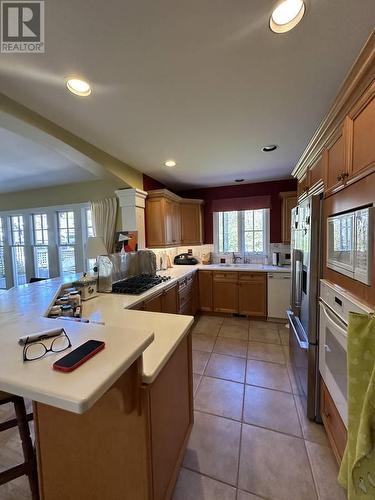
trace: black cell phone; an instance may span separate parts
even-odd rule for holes
[[[105,347],[105,342],[101,341],[93,340],[89,340],[66,355],[58,360],[53,364],[53,369],[60,371],[66,372],[70,372],[72,371],[87,361]]]

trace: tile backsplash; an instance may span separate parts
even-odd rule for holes
[[[218,253],[214,252],[214,247],[212,244],[197,246],[185,246],[160,249],[149,248],[157,255],[157,268],[160,269],[166,268],[166,262],[168,255],[173,265],[174,256],[188,252],[188,249],[192,249],[193,256],[197,258],[201,262],[203,258],[211,254],[212,264],[220,263],[224,259],[225,263],[233,263],[233,252]],[[272,264],[272,252],[280,252],[283,254],[290,254],[290,245],[286,245],[282,243],[271,243],[269,249],[269,255],[246,255],[244,256],[236,252],[235,255],[237,263],[262,264]]]
[[[183,253],[187,253],[188,249],[192,249],[192,254],[201,262],[203,257],[212,252],[214,248],[212,244],[205,244],[207,245],[193,246],[185,246],[168,248],[162,249],[158,248],[156,249],[152,248],[148,249],[151,250],[156,254],[157,260],[157,268],[160,269],[165,268],[166,257],[169,256],[173,265],[173,260],[176,255]]]

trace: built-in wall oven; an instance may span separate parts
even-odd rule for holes
[[[373,222],[373,207],[367,207],[331,216],[327,220],[327,267],[370,286],[371,282],[372,240],[371,230]]]
[[[333,284],[325,280],[321,280],[320,285],[320,294],[319,307],[320,311],[319,332],[319,370],[322,377],[339,412],[342,419],[346,426],[348,422],[347,413],[347,383],[348,379],[347,368],[347,330],[348,326],[349,312],[356,312],[367,314],[373,312],[368,308],[359,302],[347,293]]]

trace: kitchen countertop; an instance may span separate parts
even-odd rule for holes
[[[13,288],[0,296],[0,390],[8,392],[77,413],[82,413],[91,407],[129,367],[139,356],[143,355],[143,383],[151,383],[156,377],[194,321],[192,317],[125,310],[121,302],[124,297],[113,294],[103,294],[82,304],[91,319],[98,316],[106,320],[106,324],[81,323],[43,317],[59,292],[61,285],[73,282],[76,276],[58,278]],[[57,327],[65,327],[74,348],[91,338],[106,341],[106,348],[78,369],[68,374],[54,371],[51,364],[67,353],[54,354],[50,352],[40,360],[24,363],[22,359],[22,347],[18,343],[18,337]],[[152,345],[153,349],[146,353],[147,347]]]
[[[77,276],[53,279],[16,287],[0,295],[0,390],[5,391],[81,414],[92,406],[133,362],[141,355],[143,356],[143,383],[152,383],[193,323],[193,318],[188,316],[128,310],[131,308],[188,275],[199,270],[269,272],[290,272],[290,268],[247,264],[225,266],[217,264],[205,265],[200,264],[193,266],[177,266],[157,274],[172,276],[168,280],[140,295],[101,294],[97,297],[83,303],[83,315],[91,323],[80,323],[46,318],[47,311],[58,295],[62,285],[71,283]],[[20,336],[56,327],[64,327],[75,347],[92,338],[106,341],[106,348],[76,371],[66,374],[52,370],[52,363],[64,354],[48,354],[40,360],[22,363],[22,348],[17,341]]]

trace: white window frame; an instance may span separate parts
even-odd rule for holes
[[[34,269],[34,275],[39,278],[37,271],[37,265],[36,248],[47,248],[48,272],[50,278],[50,264],[49,247],[48,242],[49,244],[49,239],[48,214],[45,212],[40,212],[34,211],[30,216],[31,231],[32,239],[32,246]],[[44,214],[46,217],[46,225],[48,226],[44,227],[43,217],[41,217],[41,221],[42,243],[37,243],[35,235],[36,230],[35,227],[35,216],[43,216]],[[47,231],[47,242],[44,241],[44,232]]]
[[[238,219],[238,235],[239,249],[234,253],[244,256],[263,256],[269,254],[270,238],[270,209],[263,209],[263,244],[264,252],[245,252],[245,230],[244,211],[237,211]],[[219,247],[219,212],[213,212],[213,224],[214,248],[216,253],[232,253],[231,251],[227,252],[222,252]]]
[[[24,218],[24,246],[26,269],[26,282],[29,282],[30,278],[35,276],[34,247],[34,239],[32,215],[43,213],[47,214],[48,234],[48,243],[49,273],[51,278],[60,276],[60,267],[58,249],[59,245],[58,232],[57,212],[62,211],[74,211],[75,217],[76,241],[75,245],[76,269],[76,274],[87,270],[86,257],[85,253],[87,237],[86,211],[89,207],[89,203],[77,203],[66,205],[57,205],[45,207],[38,207],[16,210],[11,210],[0,212],[0,217],[3,221],[4,237],[4,252],[6,283],[6,288],[9,289],[15,285],[13,270],[12,249],[13,245],[11,232],[10,217],[16,215],[22,215]]]

